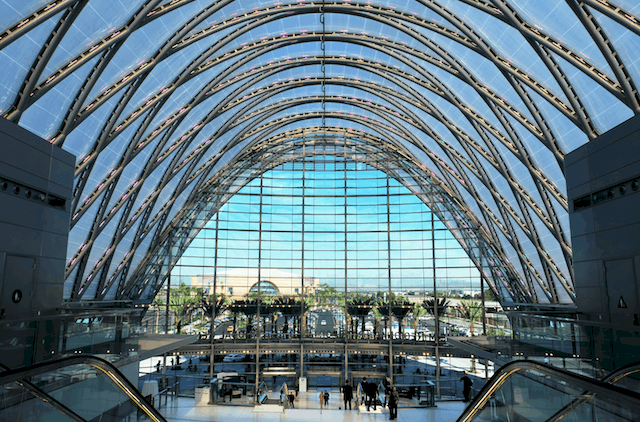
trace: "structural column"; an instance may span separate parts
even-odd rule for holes
[[[434,216],[435,210],[434,196],[433,189],[433,184],[430,187],[431,228],[432,238],[432,255],[433,277],[434,310],[434,319],[435,349],[436,371],[436,393],[438,398],[441,398],[440,381],[440,366],[439,343],[439,306],[437,294],[436,262],[435,243],[435,220]]]
[[[392,383],[394,383],[393,374],[393,363],[394,359],[393,350],[393,331],[392,308],[393,304],[391,282],[392,278],[391,263],[391,244],[390,235],[391,231],[390,224],[390,195],[389,174],[386,172],[386,182],[387,216],[387,239],[388,281],[388,304],[389,348],[389,364],[388,373]]]

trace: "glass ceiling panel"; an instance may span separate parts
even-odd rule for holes
[[[50,0],[25,0],[18,2],[7,0],[2,0],[0,3],[0,32],[2,32],[23,18],[26,17],[49,3]]]
[[[146,132],[144,136],[147,136],[181,107],[185,105],[191,101],[196,93],[203,89],[210,80],[219,72],[227,66],[223,63],[215,67],[194,77],[181,85],[173,92],[168,100],[164,104],[161,109],[156,115]]]
[[[474,76],[477,80],[533,122],[535,122],[527,107],[508,81],[493,62],[489,60],[469,49],[460,49],[462,50],[449,51],[465,68],[467,72]],[[435,74],[444,75],[444,70],[437,68],[433,65],[422,60],[418,59],[416,61],[422,64],[426,69]],[[452,76],[446,76],[446,80],[451,80]],[[465,54],[459,57],[460,52]]]
[[[75,99],[78,92],[85,82],[87,77],[99,58],[97,57],[88,62],[71,75],[66,78],[43,96],[23,113],[20,120],[20,125],[45,139],[51,138],[57,131],[64,118]]]
[[[195,187],[197,183],[192,182],[184,189],[182,193],[175,201],[170,210],[164,225],[163,229],[167,227],[171,223],[178,212],[181,211],[184,204]]]
[[[59,68],[82,52],[90,49],[94,44],[115,31],[128,21],[129,16],[137,11],[143,4],[144,0],[115,1],[111,0],[94,0],[85,6],[73,25],[57,47],[39,81],[40,83]]]
[[[157,197],[154,207],[152,211],[152,215],[157,215],[160,210],[166,205],[176,192],[176,188],[178,184],[181,180],[186,170],[185,166],[178,174],[172,175],[170,180],[166,183]]]
[[[177,151],[174,151],[171,155],[165,158],[144,181],[144,183],[140,189],[134,205],[131,212],[137,212],[140,208],[143,202],[145,202],[148,198],[157,188],[159,182],[162,178],[167,170],[168,167]]]
[[[498,119],[488,106],[486,102],[478,93],[475,89],[449,73],[437,68],[432,67],[432,73],[442,82],[446,85],[453,95],[467,105],[478,114],[482,116],[497,129],[502,131],[502,127]]]
[[[138,229],[143,219],[139,217],[136,222],[129,229],[123,238],[118,244],[113,254],[112,260],[107,273],[107,280],[110,280],[113,274],[121,265],[123,260],[127,254],[130,250]]]
[[[510,263],[515,267],[516,271],[520,274],[524,274],[520,259],[518,254],[512,245],[507,239],[501,231],[496,227],[496,232],[502,246],[508,258]],[[524,278],[519,281],[522,286],[526,286]],[[543,296],[544,301],[546,304],[546,296]],[[529,289],[525,287],[526,291]]]
[[[531,217],[536,229],[543,248],[552,259],[558,270],[564,275],[565,279],[570,279],[568,268],[565,259],[563,259],[563,252],[559,243],[543,222],[535,215],[530,210]]]
[[[634,116],[633,112],[595,81],[566,61],[558,56],[554,55],[556,61],[562,68],[565,74],[575,88],[581,98],[583,98],[583,104],[594,122],[598,130],[603,133]]]
[[[130,71],[141,64],[150,57],[190,18],[199,10],[201,1],[195,1],[169,13],[155,20],[132,33],[110,62],[88,97],[85,105],[92,101],[98,94],[105,90],[113,83],[124,76]]]
[[[0,83],[0,112],[6,111],[13,103],[33,63],[57,22],[61,15],[61,13],[42,23],[25,35],[16,40],[0,51]],[[5,16],[0,9],[0,21]],[[0,4],[9,8],[5,1]]]
[[[588,139],[587,135],[583,132],[571,121],[555,107],[531,89],[525,88],[528,94],[533,100],[549,126],[554,137],[558,142],[560,150],[565,153],[568,153],[587,143]]]
[[[459,108],[447,100],[430,91],[423,91],[422,94],[437,110],[451,122],[461,129],[480,145],[485,146],[485,145],[481,138],[465,114],[463,114]],[[413,86],[417,89],[420,88]]]
[[[570,245],[572,240],[570,234],[570,222],[569,215],[567,211],[555,198],[551,197],[550,200],[557,216],[562,229],[565,241]]]
[[[482,165],[483,168],[487,173],[491,181],[497,189],[498,192],[510,207],[513,210],[519,215],[521,219],[525,219],[517,202],[509,184],[505,178],[483,157],[479,155],[478,159]]]
[[[478,205],[478,203],[468,191],[466,187],[456,180],[453,181],[456,186],[465,203],[470,209],[475,216],[483,225],[487,226],[487,221],[486,221],[483,213]]]
[[[157,221],[151,228],[147,227],[147,233],[138,246],[135,251],[135,253],[131,261],[131,264],[129,270],[129,274],[133,274],[137,268],[138,264],[140,263],[147,253],[150,245],[156,233],[158,228]]]
[[[121,208],[103,228],[101,233],[94,242],[88,259],[84,277],[85,275],[86,278],[98,263],[98,262],[107,251],[112,242],[121,218],[124,212],[124,208]],[[92,299],[97,287],[97,279],[92,277],[93,281],[92,284],[92,288],[88,289],[85,295],[85,299]]]
[[[66,137],[62,148],[76,156],[76,166],[80,163],[90,151],[94,149],[98,137],[104,127],[105,123],[124,94],[124,91],[121,91],[94,111]]]
[[[207,99],[190,111],[182,121],[165,146],[163,152],[174,146],[174,143],[186,136],[187,132],[196,127],[196,125],[201,125],[207,114],[211,112],[216,105],[227,96],[228,90],[224,90]],[[216,130],[220,127],[218,119],[215,119],[199,130],[198,136],[191,143],[193,149],[202,141],[214,134]]]
[[[113,141],[112,140],[100,154],[98,158],[95,162],[83,193],[82,201],[86,200],[94,190],[121,161],[124,153],[137,130],[142,122],[142,118],[125,129]]]
[[[500,154],[500,157],[505,165],[510,171],[512,178],[519,183],[542,210],[545,209],[544,203],[532,177],[529,169],[519,160],[516,157],[506,146],[489,135],[493,138],[493,142]]]
[[[589,9],[603,29],[616,50],[629,73],[635,81],[640,80],[640,56],[637,54],[640,49],[640,37],[636,34],[626,29],[616,22],[594,9]],[[640,12],[640,3],[632,8]]]
[[[487,43],[503,57],[534,77],[562,100],[568,103],[562,91],[550,72],[539,57],[518,30],[506,24],[471,6],[462,3],[456,0],[446,0],[441,3],[451,10],[467,24],[479,33]],[[465,47],[457,46],[454,41],[445,39],[438,35],[433,37],[446,49],[454,51]]]
[[[551,36],[557,41],[568,47],[573,51],[582,56],[601,71],[615,79],[614,74],[600,51],[588,32],[582,25],[577,17],[568,4],[562,1],[551,3],[547,2],[543,3],[531,0],[519,1],[507,0],[511,7],[524,19],[547,35]]]
[[[522,230],[510,216],[511,223],[517,238],[518,243],[521,245],[523,252],[525,256],[530,262],[530,264],[540,277],[544,280],[544,276],[545,272],[540,259],[539,253],[534,244],[530,241],[526,235]]]
[[[626,11],[634,15],[640,15],[640,3],[638,3],[634,0],[614,0],[609,2],[619,6]]]
[[[517,133],[524,146],[538,169],[566,196],[566,184],[563,173],[551,151],[550,151],[536,138],[518,122],[508,116],[507,117],[510,123]]]
[[[502,215],[500,213],[491,193],[475,174],[465,168],[464,171],[468,178],[471,182],[473,187],[477,192],[479,197],[482,201],[489,209],[500,222],[503,223]]]
[[[71,296],[73,291],[73,285],[77,274],[79,270],[79,266],[76,266],[71,272],[65,279],[65,281],[63,291],[63,299],[66,300],[70,299]]]
[[[82,244],[86,242],[95,219],[102,200],[104,196],[104,191],[99,197],[82,216],[72,228],[69,234],[69,238],[67,250],[67,265],[72,264],[70,261],[73,257],[80,249]]]
[[[200,43],[196,43],[172,55],[156,65],[128,103],[123,113],[124,116],[127,116],[143,103],[160,91],[173,82],[176,77],[183,71],[185,67],[193,61],[201,52],[202,47]]]
[[[153,141],[141,150],[134,159],[127,164],[121,174],[118,182],[106,210],[110,210],[121,198],[124,193],[129,190],[130,186],[142,176],[142,171],[144,170],[148,163],[149,158],[154,151],[161,138],[161,135],[156,137]]]

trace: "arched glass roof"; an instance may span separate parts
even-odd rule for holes
[[[291,142],[352,142],[360,148],[373,148],[408,163],[406,168],[385,169],[408,185],[423,185],[450,199],[448,211],[460,216],[460,227],[479,233],[488,256],[504,264],[502,301],[572,305],[575,299],[563,156],[638,113],[640,101],[636,85],[640,79],[640,7],[631,0],[500,0],[310,1],[112,0],[1,0],[0,11],[0,114],[77,156],[64,298],[71,300],[151,300],[163,280],[149,281],[149,265],[156,265],[171,228],[196,212],[209,212],[212,191],[220,199],[266,166],[253,166],[257,157],[279,156]],[[229,191],[214,190],[223,184]]]

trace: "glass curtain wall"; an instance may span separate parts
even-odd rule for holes
[[[279,367],[274,376],[264,373],[264,382],[277,384],[286,373],[300,374],[302,363],[310,387],[335,386],[345,381],[345,370],[351,381],[357,382],[364,376],[400,376],[410,365],[412,373],[422,365],[407,356],[401,357],[390,349],[382,353],[356,353],[350,345],[345,359],[344,349],[322,347],[328,342],[349,343],[434,343],[434,291],[437,297],[440,338],[482,334],[480,273],[449,229],[453,224],[431,214],[429,202],[446,200],[438,195],[417,195],[384,169],[398,168],[388,157],[357,155],[358,160],[346,159],[342,148],[316,147],[316,155],[306,152],[299,158],[266,170],[259,176],[230,188],[234,192],[194,239],[172,271],[172,300],[177,303],[176,293],[192,304],[174,308],[183,313],[175,317],[183,332],[209,334],[213,331],[216,344],[259,339],[270,342],[283,342],[302,339],[306,344],[304,357],[294,353],[263,353],[248,345],[245,355],[216,353],[215,371],[236,371],[254,380],[256,351],[262,368]],[[487,308],[498,306],[487,293]],[[212,330],[210,324],[212,307],[216,316]],[[389,352],[395,357],[389,370]]]
[[[338,155],[327,155],[283,164],[254,179],[239,189],[206,225],[187,249],[172,272],[173,285],[184,285],[205,296],[216,294],[227,302],[226,311],[217,318],[235,317],[235,325],[222,333],[222,337],[245,336],[257,331],[255,316],[244,306],[261,296],[260,334],[267,337],[357,338],[422,340],[421,333],[432,333],[434,328],[432,314],[434,287],[441,303],[444,299],[442,335],[481,333],[480,317],[471,325],[461,309],[463,302],[480,307],[480,279],[478,271],[449,230],[446,222],[431,214],[428,204],[396,180],[374,167],[388,163],[345,161]],[[387,305],[390,296],[393,304],[390,310]],[[443,200],[434,194],[434,201]],[[436,271],[434,284],[434,257]]]

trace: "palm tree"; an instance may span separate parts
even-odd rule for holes
[[[458,308],[461,314],[462,318],[469,320],[470,327],[470,332],[472,336],[474,335],[475,323],[482,315],[482,310],[480,305],[478,301],[474,300],[462,300]],[[476,372],[475,357],[470,360],[472,364],[471,368],[471,372]]]
[[[207,296],[202,297],[200,305],[204,313],[208,318],[212,318],[212,310],[214,310],[216,318],[220,315],[228,310],[231,303],[230,300],[223,295],[219,295],[215,300],[205,297]]]
[[[159,309],[161,306],[165,306],[165,304],[161,297],[156,296],[154,300],[153,305],[155,309],[156,316],[156,320],[154,329],[154,333],[158,333],[159,331],[159,313],[160,315]]]
[[[360,318],[361,322],[361,331],[364,335],[365,327],[365,319],[366,317],[376,305],[376,298],[372,296],[364,295],[355,293],[350,295],[352,296],[347,299],[347,312],[351,317]],[[356,328],[354,333],[357,334],[357,318],[356,320]]]
[[[411,311],[412,315],[414,319],[414,337],[417,341],[418,325],[419,318],[428,314],[428,312],[424,307],[422,304],[416,303]]]
[[[446,310],[450,305],[450,303],[447,298],[444,297],[437,301],[437,310],[438,316],[442,316]],[[433,298],[424,300],[422,305],[426,310],[429,314],[434,315],[435,302]]]
[[[374,332],[374,336],[377,340],[380,330],[380,322],[384,316],[380,311],[377,306],[375,307],[374,307],[372,311],[375,319]]]
[[[482,315],[482,310],[480,305],[478,301],[474,300],[461,300],[458,310],[459,310],[463,318],[469,320],[469,326],[470,332],[472,336],[474,335],[475,323]]]
[[[387,332],[387,328],[389,328],[389,333],[391,336],[391,322],[389,316],[389,306],[387,302],[378,302],[378,305],[376,306],[376,310],[379,315],[384,323],[384,330],[382,336],[384,340],[384,336]]]
[[[411,312],[413,308],[413,304],[407,299],[403,297],[397,297],[392,292],[392,306],[391,311],[394,316],[398,319],[399,325],[399,331],[402,339],[404,336],[404,327],[403,322],[405,317]]]
[[[184,296],[170,296],[169,301],[169,306],[176,316],[177,321],[176,325],[177,329],[177,334],[180,334],[182,324],[185,317],[196,309],[198,300],[196,297]]]
[[[444,314],[451,303],[444,297],[439,300],[431,298],[423,301],[422,305],[426,310],[427,312],[435,317],[435,308],[437,305],[437,321],[434,322],[434,338],[439,338],[440,319]]]
[[[293,318],[293,332],[295,333],[296,329],[298,326],[297,322],[302,310],[302,301],[297,298],[293,297],[289,297],[288,295],[284,295],[273,299],[272,306],[276,309],[283,315],[285,319],[285,323],[283,329],[283,335],[288,331],[289,323],[289,319]]]
[[[231,305],[231,301],[223,295],[217,295],[216,299],[211,298],[213,297],[202,296],[199,308],[202,310],[205,317],[209,318],[211,322],[211,335],[215,337],[215,319],[211,318],[215,315],[216,319],[222,314],[228,311]]]
[[[315,296],[317,306],[327,307],[331,307],[344,308],[345,300],[344,293],[339,292],[338,290],[330,286],[326,283],[321,285],[322,288],[316,291]]]
[[[249,299],[245,300],[236,300],[229,306],[229,310],[234,313],[241,313],[245,315],[247,323],[246,328],[246,334],[248,338],[253,328],[253,317],[257,314],[258,308],[258,302],[255,298],[254,300]],[[235,320],[234,325],[235,327]]]

